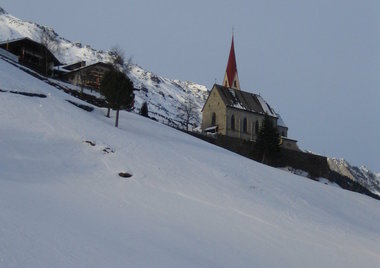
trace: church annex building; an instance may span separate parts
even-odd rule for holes
[[[299,150],[296,140],[288,139],[288,128],[283,121],[278,113],[259,95],[247,92],[241,90],[238,75],[234,47],[234,40],[232,36],[232,42],[225,75],[222,86],[215,83],[202,110],[202,132],[207,133],[215,133],[246,140],[255,141],[259,132],[260,127],[265,114],[269,115],[273,119],[273,123],[276,127],[281,137],[281,147],[293,150]]]

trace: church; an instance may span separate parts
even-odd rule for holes
[[[203,133],[215,133],[236,138],[252,141],[256,140],[262,122],[266,113],[272,118],[274,126],[276,126],[281,138],[281,147],[292,150],[299,150],[296,140],[288,139],[288,128],[278,113],[259,95],[247,92],[240,89],[240,85],[237,68],[234,45],[234,37],[232,37],[232,41],[227,66],[222,86],[215,83],[202,109],[202,121],[201,128]]]

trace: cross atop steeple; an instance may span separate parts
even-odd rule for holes
[[[240,84],[239,82],[237,68],[235,55],[234,44],[234,33],[232,36],[232,40],[230,52],[227,65],[225,76],[224,75],[223,85],[227,87],[234,88],[240,90]]]

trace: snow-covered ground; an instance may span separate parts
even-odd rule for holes
[[[113,120],[105,117],[105,110],[96,108],[91,114],[70,104],[65,100],[79,101],[32,77],[0,59],[0,89],[6,92],[0,92],[0,216],[0,267],[380,267],[380,202],[369,197],[301,178],[283,171],[265,166],[204,142],[133,113],[121,112],[120,128],[113,127]],[[29,97],[8,92],[17,91],[44,94],[47,98]],[[128,172],[134,175],[127,179],[118,176],[118,172]]]

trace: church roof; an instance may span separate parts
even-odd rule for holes
[[[281,114],[276,113],[277,115],[278,120],[277,121],[277,126],[283,127],[284,128],[288,128],[283,120],[280,115]]]
[[[267,114],[273,117],[278,117],[276,113],[263,98],[259,95],[247,92],[232,88],[230,88],[215,84],[213,88],[218,91],[223,101],[226,106],[251,112],[254,112],[262,114]]]
[[[228,80],[228,85],[232,87],[233,83],[235,77],[237,73],[237,67],[235,54],[234,45],[234,39],[232,36],[232,41],[231,45],[230,52],[228,60],[226,72]]]

